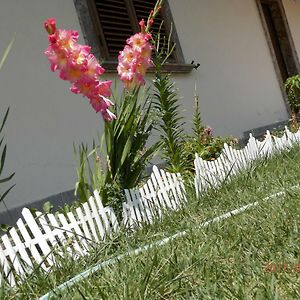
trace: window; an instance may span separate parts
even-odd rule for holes
[[[260,0],[261,9],[265,22],[265,27],[268,33],[270,41],[270,47],[271,45],[274,52],[274,56],[278,65],[281,76],[283,81],[284,81],[290,76],[298,74],[297,66],[297,62],[293,53],[294,51],[293,46],[289,32],[288,25],[285,19],[284,12],[280,5],[280,1],[268,0]]]
[[[146,21],[150,12],[156,2],[152,0],[74,0],[75,6],[77,10],[84,37],[87,43],[92,46],[93,52],[102,62],[103,66],[108,70],[115,71],[117,64],[117,58],[119,53],[123,48],[128,37],[139,31],[139,22],[142,18]],[[159,15],[156,19],[152,29],[154,33],[158,31],[161,23],[164,20],[161,30],[162,35],[167,35],[172,27],[172,35],[171,40],[176,46],[172,56],[169,59],[165,67],[166,71],[181,72],[187,72],[192,70],[193,65],[189,64],[185,64],[183,54],[179,42],[175,26],[172,19],[170,8],[166,0],[164,3]]]
[[[282,93],[285,100],[287,102],[286,94],[284,89],[283,84],[288,77],[298,74],[300,69],[298,59],[284,10],[281,0],[257,0],[257,4],[271,53]],[[287,104],[287,108],[289,109],[289,105]]]

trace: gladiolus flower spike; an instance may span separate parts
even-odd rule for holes
[[[51,71],[59,70],[59,77],[63,80],[69,81],[72,85],[70,89],[73,93],[80,94],[88,98],[91,105],[96,112],[100,112],[106,121],[110,121],[116,118],[115,115],[108,110],[113,104],[107,97],[111,97],[111,92],[110,88],[112,81],[100,81],[99,77],[106,71],[98,62],[94,55],[90,53],[90,47],[85,45],[77,44],[78,36],[79,36],[77,31],[70,30],[56,29],[56,23],[54,18],[50,18],[44,22],[44,26],[48,34],[49,45],[45,52],[50,64]]]
[[[158,1],[154,9],[150,14],[146,26],[143,18],[139,23],[140,27],[140,32],[135,34],[126,40],[126,45],[122,51],[120,51],[118,58],[118,65],[117,70],[120,78],[123,82],[125,88],[135,87],[137,86],[144,85],[145,83],[144,77],[148,68],[153,66],[153,62],[151,58],[152,51],[155,47],[151,44],[152,36],[150,30],[154,20],[154,18],[158,13],[161,7],[161,1]]]

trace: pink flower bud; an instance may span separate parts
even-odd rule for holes
[[[142,19],[139,23],[141,30],[142,33],[144,33],[146,28],[144,19]]]
[[[44,22],[44,26],[49,35],[53,35],[56,31],[56,20],[54,18],[50,18],[48,19]]]

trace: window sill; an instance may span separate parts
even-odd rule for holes
[[[173,63],[175,64],[171,63],[170,64],[166,64],[162,69],[163,72],[182,73],[188,73],[192,71],[196,66],[197,65],[191,64],[178,63],[180,64]],[[101,64],[106,70],[107,73],[116,73],[117,71],[117,62],[115,61],[106,61]],[[148,72],[152,73],[156,71],[155,70],[154,68],[150,68]]]

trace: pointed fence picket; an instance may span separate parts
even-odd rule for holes
[[[150,224],[155,220],[162,217],[165,210],[179,210],[185,202],[187,202],[183,181],[179,173],[176,174],[167,172],[160,170],[155,166],[153,166],[153,171],[149,179],[142,187],[125,191],[126,199],[126,203],[123,203],[123,225],[127,228],[141,227],[143,223]]]
[[[225,143],[221,155],[216,160],[206,161],[201,158],[196,153],[194,162],[195,168],[195,176],[194,180],[196,195],[198,196],[208,188],[215,188],[222,184],[226,180],[228,180],[235,175],[248,166],[250,162],[256,159],[270,156],[274,153],[291,147],[293,143],[300,142],[300,130],[295,133],[290,132],[286,126],[282,137],[278,137],[272,136],[270,132],[267,130],[264,140],[260,141],[255,139],[251,133],[247,144],[242,150],[237,150]]]

